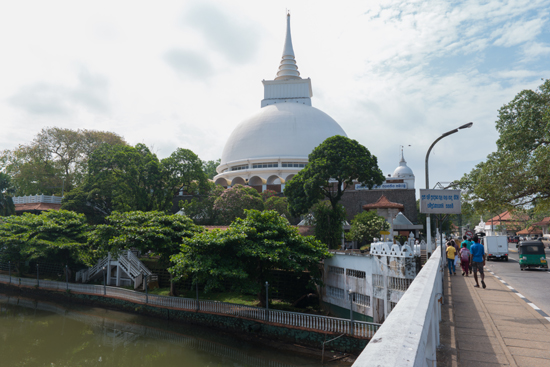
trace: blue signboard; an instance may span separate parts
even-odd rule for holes
[[[434,190],[424,189],[420,189],[420,212],[428,214],[461,214],[461,190],[444,190],[438,189]]]

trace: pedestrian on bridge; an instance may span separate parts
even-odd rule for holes
[[[461,245],[463,248],[465,244],[468,251],[469,253],[471,248],[472,243],[469,239],[468,236],[464,235],[463,237],[463,241],[461,244]],[[472,265],[471,261],[468,261],[469,267],[469,274],[472,274]]]
[[[470,260],[470,252],[468,248],[467,247],[466,243],[462,242],[462,247],[460,250],[460,255],[462,271],[462,276],[466,275],[467,277],[468,275],[469,269],[471,269]]]
[[[447,253],[447,260],[449,271],[449,275],[456,275],[455,261],[456,251],[455,247],[451,241],[450,240],[447,244],[446,255]]]
[[[470,247],[470,261],[472,262],[472,266],[474,273],[474,277],[476,284],[474,287],[479,287],[477,275],[478,270],[479,271],[481,280],[482,287],[486,289],[486,285],[484,281],[484,266],[486,262],[486,255],[484,251],[484,246],[479,243],[479,237],[476,235],[474,235],[473,240],[474,244]]]

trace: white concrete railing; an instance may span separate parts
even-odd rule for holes
[[[30,196],[25,196],[13,197],[12,199],[14,204],[40,203],[46,203],[61,204],[62,198],[63,197],[52,195],[53,196],[47,195],[28,195]]]
[[[10,284],[61,291],[70,290],[76,292],[117,298],[139,303],[190,311],[199,311],[241,317],[278,324],[283,326],[298,327],[321,332],[331,332],[341,334],[347,334],[363,338],[372,338],[380,326],[379,324],[360,321],[353,321],[332,317],[284,311],[266,309],[215,301],[198,300],[187,298],[152,295],[125,289],[107,286],[72,283],[44,280],[39,280],[32,278],[22,278],[0,274],[0,282]]]
[[[373,367],[377,366],[396,367],[410,366],[419,367],[436,366],[436,349],[439,344],[439,323],[441,319],[441,307],[443,264],[441,260],[441,255],[439,249],[431,256],[386,320],[354,363],[352,367]]]

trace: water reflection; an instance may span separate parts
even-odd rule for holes
[[[54,367],[95,366],[149,366],[153,367],[190,366],[263,366],[270,367],[303,366],[319,366],[320,363],[301,356],[297,356],[261,345],[246,343],[241,340],[225,335],[219,335],[211,329],[202,328],[109,310],[70,305],[55,304],[0,294],[0,366],[45,366]]]

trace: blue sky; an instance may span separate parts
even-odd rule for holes
[[[447,182],[459,178],[495,149],[497,110],[523,89],[534,89],[550,76],[550,0],[514,1],[350,1],[338,6],[328,1],[161,1],[104,1],[85,2],[53,1],[2,2],[0,6],[0,39],[4,56],[0,61],[0,151],[27,143],[45,126],[109,130],[121,135],[131,144],[143,142],[154,149],[163,158],[179,147],[189,148],[206,160],[219,158],[228,135],[238,123],[258,111],[263,94],[261,79],[274,79],[280,59],[285,35],[285,9],[291,10],[293,43],[300,74],[313,80],[313,105],[332,116],[352,139],[356,139],[377,156],[384,174],[392,173],[399,161],[399,147],[404,144],[406,160],[417,176],[417,187],[424,187],[424,159],[428,146],[443,133],[472,120],[475,126],[440,141],[430,155],[430,183]]]

